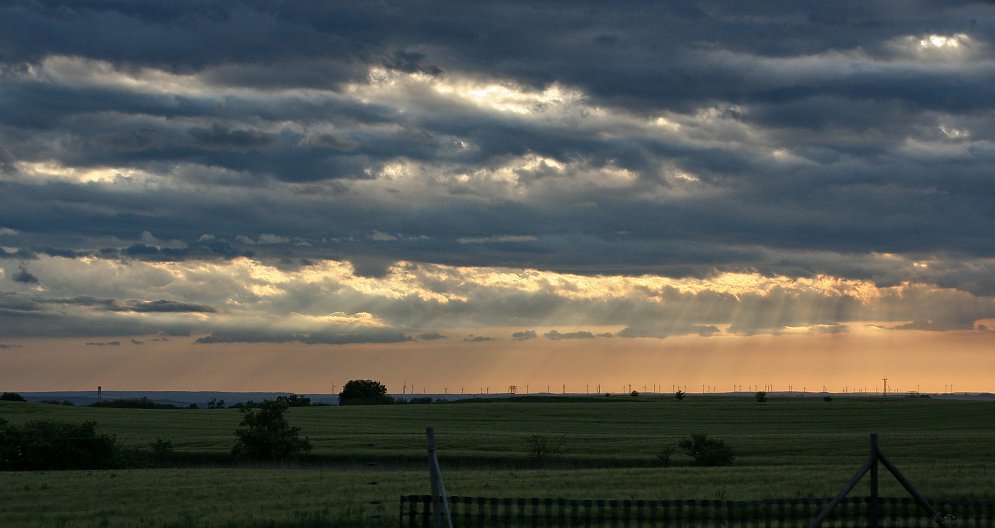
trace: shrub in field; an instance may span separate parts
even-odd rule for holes
[[[0,397],[0,401],[16,401],[23,402],[27,400],[18,393],[14,392],[4,392]]]
[[[754,396],[756,401],[759,402],[766,402],[767,400],[767,393],[763,391],[757,391]]]
[[[174,454],[172,441],[157,438],[156,440],[150,443],[150,447],[152,455],[152,462],[158,465],[163,465],[169,463],[172,459]]]
[[[685,393],[682,391],[678,389],[674,394],[675,398],[679,401],[683,401],[685,398]]]
[[[304,397],[300,395],[294,394],[286,396],[280,396],[275,399],[278,401],[282,401],[286,403],[290,407],[306,407],[311,406],[311,402],[310,398]]]
[[[667,446],[660,451],[656,456],[661,466],[665,467],[669,467],[671,464],[671,457],[676,448],[673,446]]]
[[[640,395],[639,391],[633,390],[630,395],[633,398],[639,397]]]
[[[526,440],[526,447],[529,460],[532,466],[538,468],[542,468],[558,458],[562,447],[562,439],[554,439],[546,435],[540,434],[535,434],[530,436]]]
[[[10,425],[0,419],[0,470],[49,470],[72,469],[96,469],[112,467],[117,464],[118,451],[114,437],[95,433],[95,422],[73,423],[54,421],[32,421],[19,426]]]
[[[393,399],[387,395],[387,387],[378,381],[370,380],[350,380],[345,385],[342,391],[338,395],[340,405],[366,405],[389,404],[393,403]]]
[[[265,400],[254,406],[243,407],[240,411],[243,417],[239,427],[235,432],[237,440],[232,449],[232,454],[237,458],[255,460],[285,460],[293,458],[312,448],[308,438],[299,438],[299,427],[291,427],[283,415],[288,408],[286,402]]]
[[[827,395],[823,397],[823,401],[827,402],[831,402],[833,400],[832,396],[828,395]]]
[[[703,466],[726,466],[732,464],[734,457],[734,453],[731,447],[721,440],[709,439],[705,434],[693,434],[688,438],[680,441],[679,445],[693,460],[694,465]]]

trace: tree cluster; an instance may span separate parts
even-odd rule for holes
[[[342,390],[338,395],[339,401],[339,405],[380,405],[393,403],[393,398],[387,395],[387,387],[383,384],[377,381],[371,380],[350,380],[345,385]]]
[[[291,427],[284,416],[289,406],[285,401],[276,401],[264,400],[262,403],[241,408],[242,420],[239,428],[235,430],[236,442],[232,449],[232,453],[237,459],[283,461],[291,459],[311,450],[311,444],[308,438],[299,438],[300,427]]]
[[[54,421],[33,421],[18,425],[12,425],[0,418],[0,470],[50,470],[73,469],[99,469],[113,467],[118,464],[118,448],[114,437],[96,433],[96,422],[73,423]]]

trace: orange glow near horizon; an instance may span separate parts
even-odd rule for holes
[[[889,392],[946,392],[951,386],[957,392],[995,392],[991,375],[995,370],[995,332],[947,332],[891,331],[866,327],[849,333],[669,338],[613,338],[515,341],[504,337],[475,343],[461,341],[467,330],[450,332],[451,339],[383,345],[225,344],[199,345],[186,337],[135,345],[124,339],[119,346],[83,346],[80,339],[21,340],[18,347],[3,350],[0,383],[4,390],[25,391],[90,390],[100,385],[106,390],[160,390],[279,391],[303,393],[329,393],[349,379],[371,378],[383,381],[392,392],[441,393],[502,393],[515,384],[521,393],[551,392],[595,393],[599,384],[602,392],[619,393],[629,388],[669,393],[675,385],[693,393],[708,392],[752,391],[770,385],[775,390],[850,392],[861,390],[880,392],[881,377],[888,377]],[[475,330],[478,336],[497,329]]]

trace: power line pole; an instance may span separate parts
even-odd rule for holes
[[[883,382],[883,396],[887,397],[887,383],[888,379],[885,377],[882,378]]]

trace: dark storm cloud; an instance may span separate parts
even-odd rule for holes
[[[31,284],[35,284],[39,283],[39,279],[34,275],[29,272],[24,265],[20,265],[18,273],[17,273],[11,278],[16,282]]]
[[[581,331],[561,333],[555,330],[552,330],[543,334],[547,339],[556,341],[566,339],[594,339],[594,334],[588,331]]]
[[[174,301],[160,300],[155,301],[127,301],[121,309],[137,312],[151,312],[170,313],[175,312],[198,313],[215,313],[218,311],[211,306],[201,305]]]
[[[418,339],[426,341],[433,341],[437,340],[446,339],[447,336],[437,332],[429,332],[431,333],[426,333],[418,335]]]
[[[158,313],[214,313],[218,312],[211,306],[165,300],[146,301],[130,300],[122,301],[83,296],[67,299],[40,299],[36,302],[52,304],[72,305],[97,308],[103,310],[119,312]]]
[[[196,339],[195,343],[202,344],[233,343],[277,343],[298,342],[306,344],[331,344],[335,345],[361,343],[394,343],[411,341],[412,338],[394,329],[379,328],[302,332],[291,332],[246,327],[231,330],[215,331],[210,335]]]
[[[275,139],[270,135],[248,130],[233,130],[216,123],[210,128],[192,128],[188,130],[189,134],[195,138],[200,146],[208,148],[243,150],[268,146],[274,143]]]

